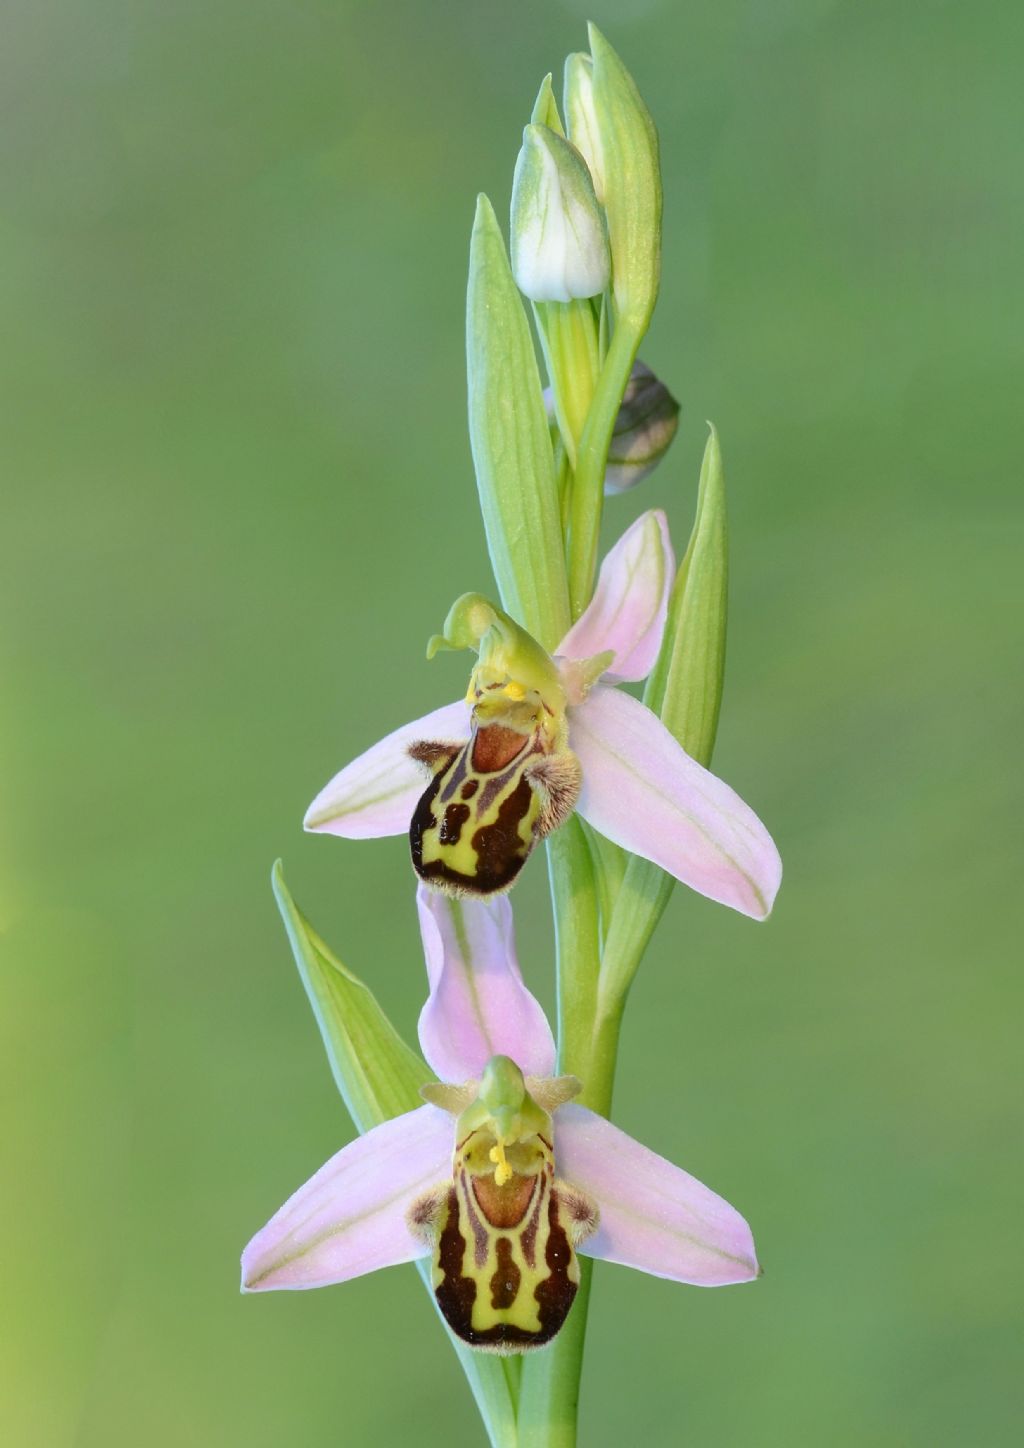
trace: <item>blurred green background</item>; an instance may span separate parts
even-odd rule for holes
[[[236,1258],[247,1236],[350,1134],[269,893],[269,865],[279,853],[299,903],[411,1034],[424,990],[404,844],[303,837],[301,812],[331,772],[385,729],[451,695],[464,661],[423,661],[424,641],[461,590],[490,587],[465,432],[462,312],[469,224],[479,188],[505,213],[518,137],[541,76],[583,43],[587,7],[633,69],[661,130],[666,191],[664,288],[645,356],[684,402],[683,429],[668,462],[642,492],[608,506],[609,540],[645,505],[666,506],[681,550],[690,521],[706,416],[722,430],[734,549],[730,660],[716,767],[757,807],[779,839],[788,874],[773,920],[760,927],[678,889],[634,992],[625,1035],[616,1118],[721,1191],[750,1217],[768,1274],[757,1287],[703,1293],[599,1266],[584,1387],[583,1445],[971,1445],[1019,1442],[1020,1252],[1020,710],[1006,683],[1019,667],[1022,346],[1019,5],[866,0],[399,4],[9,0],[3,19],[0,235],[3,505],[0,569],[0,1080],[4,1090],[0,1438],[14,1448],[480,1443],[460,1373],[408,1268],[318,1293],[240,1298]],[[550,1001],[551,940],[538,861],[515,895],[527,978]]]

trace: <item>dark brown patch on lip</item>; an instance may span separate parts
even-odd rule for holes
[[[505,1310],[513,1305],[517,1297],[522,1278],[522,1273],[512,1258],[512,1244],[508,1237],[499,1237],[496,1242],[497,1268],[490,1280],[491,1302],[492,1309]]]
[[[479,787],[479,782],[475,779],[469,779],[463,786],[461,792],[461,798],[464,800],[469,800],[475,795]]]
[[[528,1209],[538,1182],[539,1177],[515,1176],[506,1185],[498,1187],[493,1176],[483,1176],[472,1179],[472,1188],[478,1204],[486,1220],[493,1226],[499,1228],[509,1228],[517,1226],[523,1219]]]
[[[457,843],[460,837],[463,826],[470,816],[470,807],[462,802],[448,804],[444,811],[439,834],[439,842],[444,845],[453,845]]]
[[[472,844],[477,856],[477,879],[496,881],[492,888],[499,888],[512,880],[521,868],[532,845],[532,841],[523,842],[519,833],[519,825],[529,812],[533,801],[533,794],[527,779],[523,777],[512,792],[501,801],[496,820],[477,829],[472,838]]]
[[[546,1333],[545,1341],[556,1333],[564,1321],[575,1297],[577,1288],[568,1276],[572,1258],[572,1249],[566,1233],[559,1220],[559,1197],[553,1189],[549,1201],[549,1233],[546,1246],[545,1259],[549,1274],[536,1287],[534,1295],[537,1300],[542,1331]]]
[[[476,1296],[476,1284],[472,1278],[464,1276],[462,1271],[466,1242],[460,1229],[457,1194],[453,1185],[448,1194],[445,1223],[438,1243],[438,1265],[443,1276],[435,1291],[435,1296],[444,1316],[456,1333],[470,1341],[472,1311]]]
[[[527,737],[517,731],[496,724],[477,728],[473,742],[472,751],[472,764],[474,769],[482,773],[491,773],[504,768],[520,753],[527,743]]]

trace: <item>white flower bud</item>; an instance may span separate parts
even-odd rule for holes
[[[569,138],[584,158],[590,171],[597,200],[604,204],[604,172],[603,151],[598,121],[593,98],[593,63],[589,54],[573,53],[566,58],[564,78],[564,104]]]
[[[534,302],[567,302],[574,298],[589,298],[605,292],[610,280],[610,260],[605,219],[596,198],[588,167],[576,148],[545,125],[527,125],[514,176],[511,213],[511,265],[519,289]]]

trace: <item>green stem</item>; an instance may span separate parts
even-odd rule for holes
[[[580,822],[575,816],[548,838],[547,849],[555,928],[559,1070],[575,1073],[586,1083],[585,1069],[589,1064],[593,1025],[596,1014],[600,958],[598,888],[591,853]]]
[[[567,303],[553,302],[534,304],[535,320],[552,392],[560,434],[572,468],[576,466],[578,450],[600,371],[598,320],[589,300],[574,300]]]
[[[580,1281],[575,1301],[565,1324],[551,1346],[531,1355],[525,1364],[519,1418],[519,1448],[575,1448],[577,1441],[577,1416],[582,1362],[593,1264],[590,1260],[580,1258]]]
[[[559,1069],[579,1076],[584,1085],[579,1101],[605,1116],[610,1111],[620,1019],[603,1011],[599,1000],[600,946],[598,920],[599,872],[580,822],[574,817],[548,841],[549,872],[555,917],[559,1036]],[[552,1346],[525,1359],[518,1413],[520,1448],[574,1448],[581,1374],[593,1263],[581,1257],[579,1289],[570,1315]]]
[[[608,451],[616,419],[643,333],[622,319],[616,327],[600,373],[579,446],[572,492],[568,557],[570,607],[573,621],[579,618],[592,596],[603,502],[603,490]]]

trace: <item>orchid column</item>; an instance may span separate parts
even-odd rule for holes
[[[721,455],[713,428],[704,454],[691,541],[677,570],[665,515],[648,510],[627,526],[598,569],[598,538],[605,495],[628,493],[663,457],[677,428],[679,405],[636,355],[652,318],[660,275],[661,189],[656,131],[629,73],[593,26],[590,51],[566,61],[564,127],[549,77],[542,83],[514,173],[510,257],[491,203],[480,197],[471,239],[467,318],[470,438],[497,598],[462,594],[428,647],[471,651],[466,695],[388,733],[329,781],[307,811],[306,828],[354,840],[408,832],[431,992],[419,1023],[423,1060],[403,1042],[365,986],[345,969],[297,912],[277,869],[274,887],[339,1086],[362,1137],[343,1149],[285,1204],[245,1250],[242,1285],[249,1291],[326,1285],[381,1266],[417,1260],[456,1347],[493,1445],[573,1445],[592,1257],[707,1286],[748,1280],[758,1273],[749,1227],[727,1203],[608,1123],[625,999],[675,880],[756,920],[769,914],[782,872],[775,845],[754,812],[709,769],[721,698],[726,620],[726,543]],[[508,895],[540,842],[546,846],[553,909],[558,1008],[555,1038],[519,975]],[[530,304],[549,386],[544,389],[523,298]],[[642,703],[626,687],[644,683]]]

